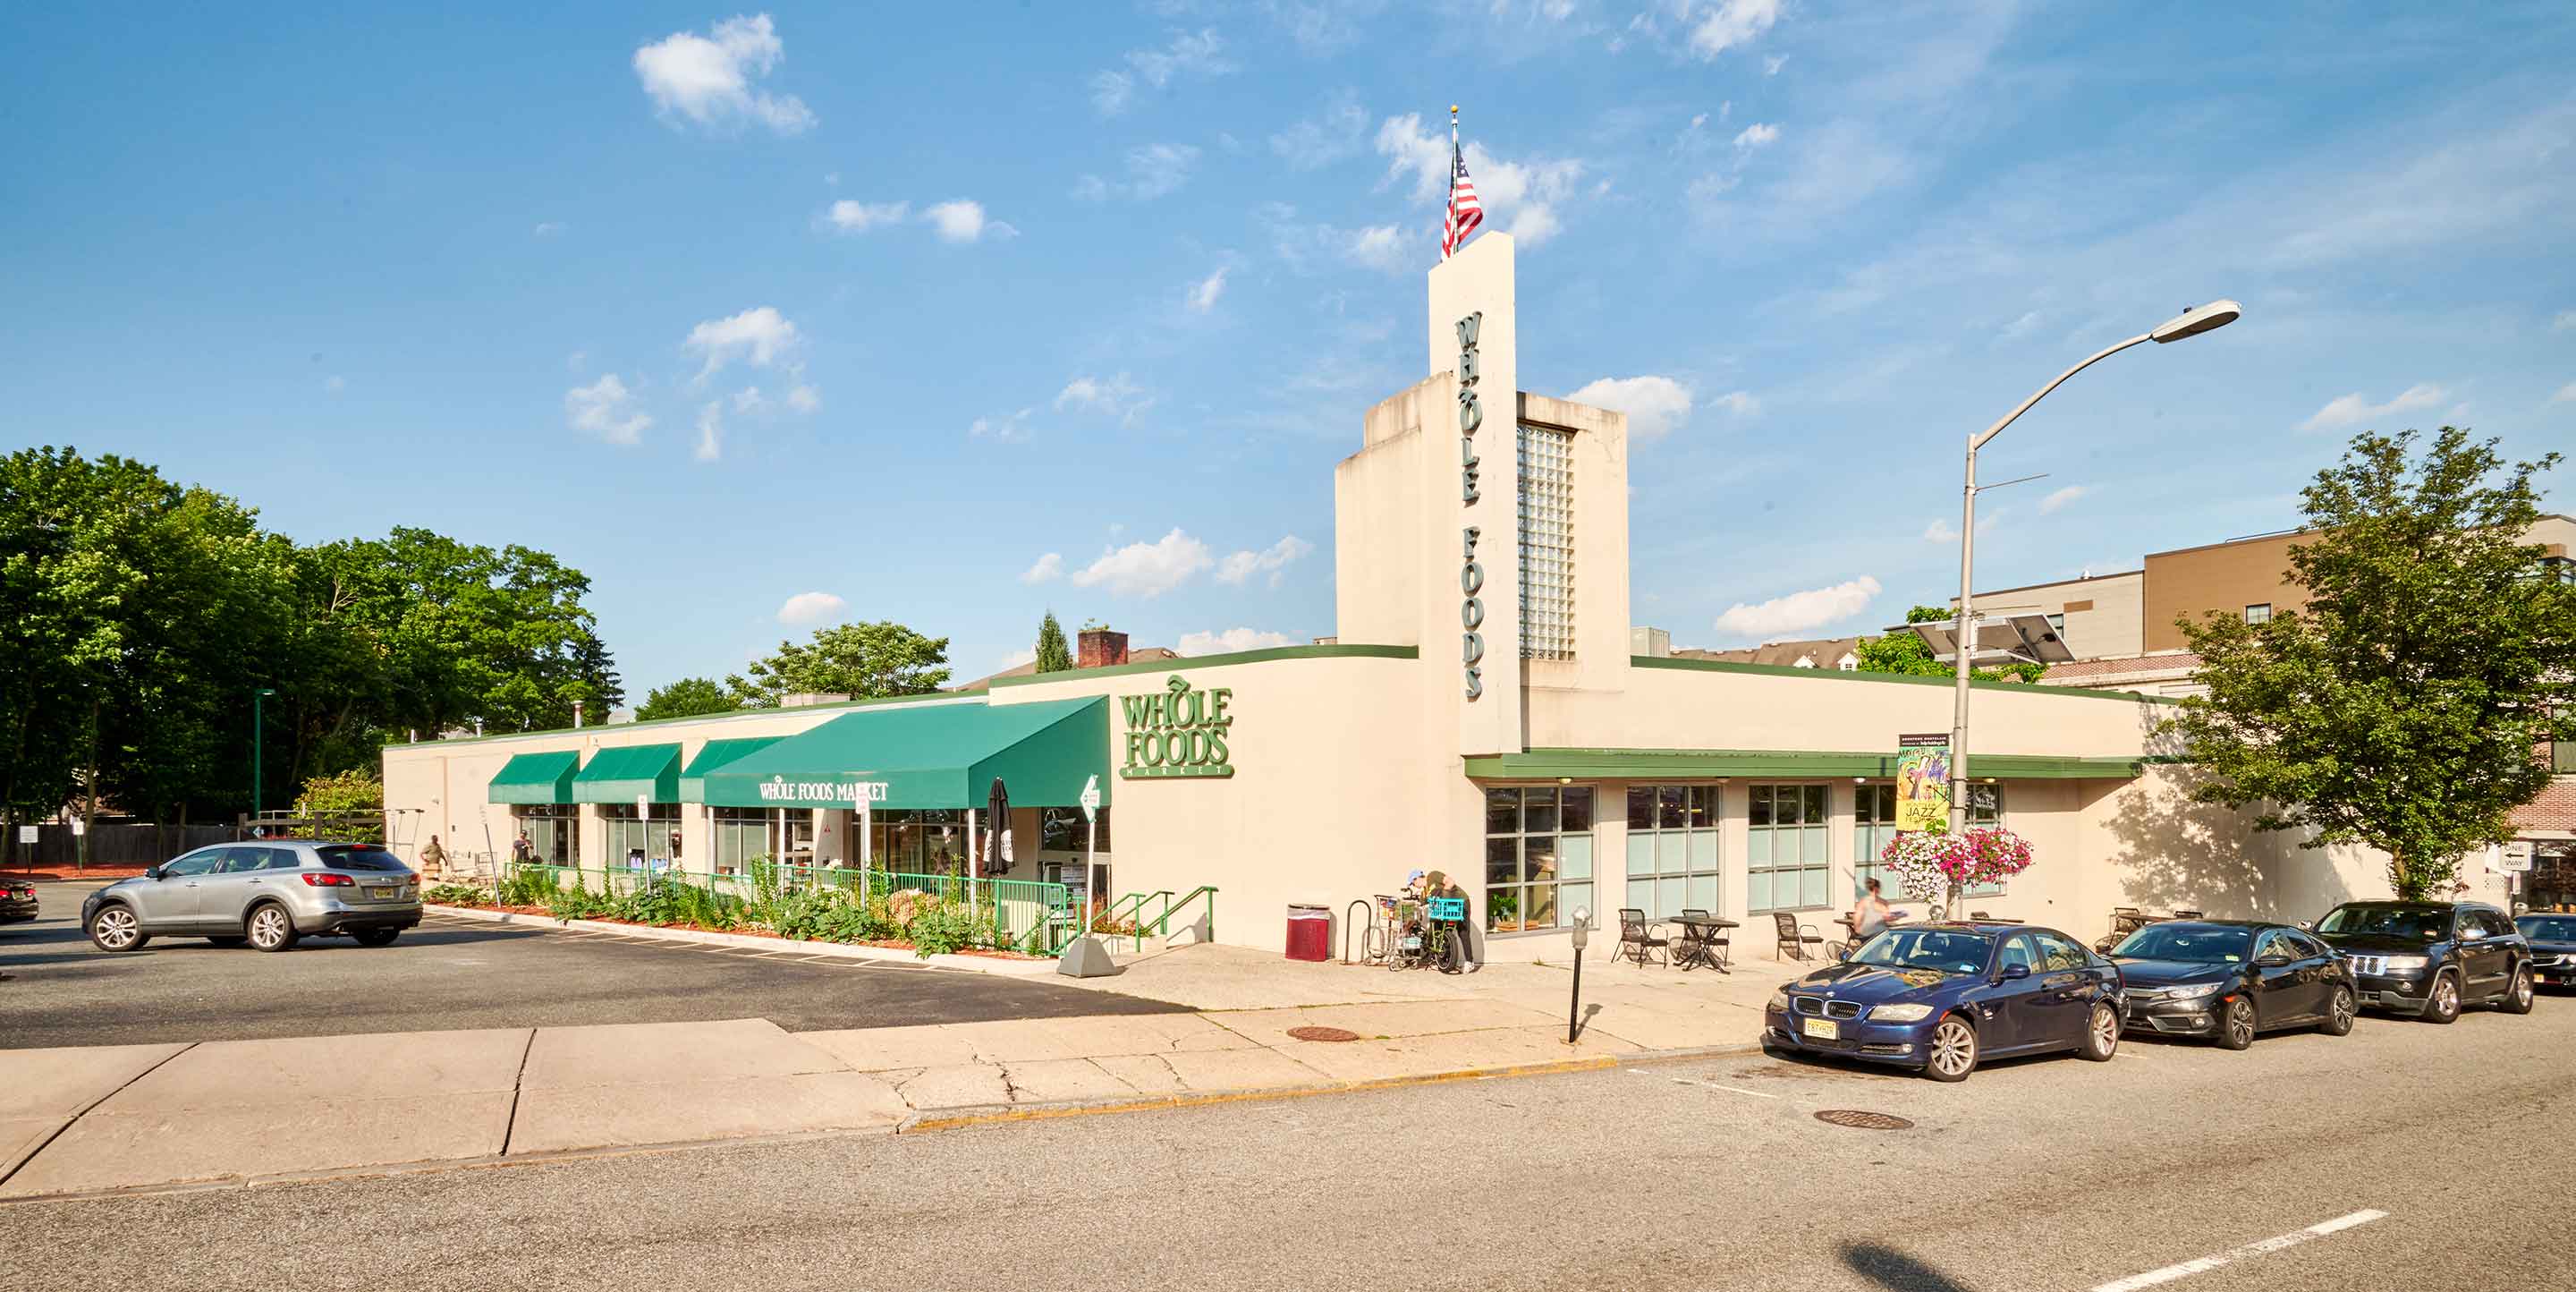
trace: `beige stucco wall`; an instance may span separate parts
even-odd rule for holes
[[[2139,654],[2143,649],[2144,571],[2128,572],[2026,587],[1977,592],[1977,610],[1982,614],[2064,614],[2063,638],[2077,659],[2118,658]]]

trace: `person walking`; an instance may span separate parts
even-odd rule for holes
[[[421,868],[425,877],[431,879],[441,878],[449,858],[434,833],[420,851]]]
[[[1887,927],[1894,917],[1891,906],[1883,897],[1881,881],[1873,876],[1866,881],[1864,893],[1855,904],[1850,916],[1854,948]]]

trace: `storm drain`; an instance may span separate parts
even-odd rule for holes
[[[1351,1042],[1360,1039],[1359,1034],[1342,1028],[1323,1026],[1301,1026],[1290,1029],[1286,1034],[1293,1039],[1318,1042]]]
[[[1886,1131],[1910,1129],[1915,1125],[1908,1119],[1884,1113],[1860,1110],[1829,1109],[1817,1111],[1813,1114],[1816,1119],[1828,1124],[1847,1128]]]

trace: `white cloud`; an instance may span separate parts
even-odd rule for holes
[[[1579,388],[1568,397],[1573,401],[1627,413],[1631,437],[1638,440],[1660,439],[1679,427],[1693,410],[1694,397],[1687,387],[1672,378],[1655,374],[1624,378],[1599,378]]]
[[[2089,486],[2069,485],[2053,491],[2045,496],[2036,506],[2041,515],[2052,514],[2094,491]]]
[[[756,385],[737,392],[732,396],[733,409],[737,412],[754,413],[761,411],[768,406],[768,400]]]
[[[862,233],[874,228],[903,221],[909,213],[910,205],[907,201],[867,203],[843,198],[832,203],[825,213],[824,219],[832,228],[845,233]]]
[[[768,74],[783,57],[783,47],[768,13],[750,17],[736,16],[713,25],[707,38],[683,31],[637,49],[631,61],[643,87],[665,119],[684,119],[704,127],[731,128],[748,121],[764,125],[781,134],[794,135],[816,124],[814,114],[794,95],[774,95],[753,88],[752,81]]]
[[[1504,226],[1517,242],[1534,247],[1562,229],[1561,205],[1583,193],[1580,183],[1587,163],[1579,159],[1535,159],[1525,162],[1504,161],[1484,151],[1481,145],[1471,142],[1464,146],[1465,160],[1491,224]],[[1450,176],[1450,144],[1445,135],[1425,128],[1417,112],[1384,120],[1375,139],[1376,151],[1391,159],[1387,178],[1392,181],[1408,173],[1413,176],[1416,201],[1444,201]]]
[[[1049,552],[1044,554],[1028,569],[1019,576],[1022,583],[1035,584],[1049,582],[1062,577],[1064,572],[1064,561],[1059,553]]]
[[[1132,149],[1125,156],[1125,166],[1129,178],[1123,183],[1112,183],[1094,175],[1081,175],[1072,190],[1072,197],[1086,201],[1103,201],[1114,195],[1141,201],[1167,195],[1183,186],[1201,151],[1195,146],[1157,142]]]
[[[2036,329],[2043,319],[2042,313],[2038,311],[2028,311],[1999,330],[1995,339],[1999,342],[2008,342],[2020,340]]]
[[[1749,150],[1776,142],[1780,136],[1780,128],[1774,123],[1755,123],[1746,127],[1733,138],[1733,145],[1740,150]]]
[[[1398,226],[1390,224],[1364,227],[1347,232],[1344,253],[1351,260],[1367,267],[1392,272],[1405,267],[1407,259],[1404,253]]]
[[[1214,563],[1207,545],[1176,527],[1155,543],[1136,542],[1104,553],[1090,565],[1071,574],[1071,582],[1080,587],[1103,586],[1113,594],[1155,597],[1176,588]]]
[[[538,222],[533,228],[532,235],[539,238],[546,238],[558,235],[564,231],[566,226],[563,222],[555,221]]]
[[[1346,90],[1339,94],[1314,118],[1301,120],[1269,138],[1271,150],[1293,170],[1312,170],[1358,155],[1368,143],[1368,115],[1354,94]]]
[[[699,436],[693,452],[694,459],[703,462],[711,462],[720,459],[722,448],[722,406],[720,401],[711,401],[702,406],[696,424]]]
[[[1204,313],[1212,309],[1225,287],[1229,269],[1222,267],[1192,286],[1187,296],[1189,307],[1194,311]]]
[[[1095,73],[1089,82],[1095,108],[1102,116],[1115,116],[1128,109],[1139,84],[1159,89],[1184,75],[1200,78],[1218,77],[1235,71],[1234,64],[1222,57],[1223,41],[1212,28],[1195,32],[1175,32],[1168,46],[1130,51],[1124,55],[1126,70],[1106,69]]]
[[[738,359],[756,367],[769,367],[794,354],[802,339],[795,325],[772,306],[760,306],[728,318],[704,321],[695,326],[683,342],[683,349],[702,353],[704,362],[698,378],[702,381]]]
[[[323,383],[323,390],[327,393],[339,393],[345,390],[347,383],[343,376],[335,374],[327,377]]]
[[[1034,412],[1034,408],[1024,408],[1002,417],[974,419],[967,430],[971,439],[989,439],[1005,443],[1024,442],[1028,437],[1027,424]]]
[[[1078,376],[1068,383],[1054,400],[1056,411],[1078,410],[1102,412],[1129,421],[1156,403],[1156,398],[1133,383],[1124,371],[1106,380],[1088,376]]]
[[[1760,411],[1760,401],[1748,392],[1739,390],[1720,395],[1710,401],[1712,406],[1724,409],[1737,416],[1750,416]]]
[[[1007,653],[1000,659],[1000,667],[1005,671],[1034,663],[1036,659],[1035,648],[1022,648]]]
[[[776,613],[778,622],[789,625],[816,624],[841,617],[848,607],[843,597],[820,591],[809,591],[789,597]]]
[[[922,218],[932,224],[936,235],[944,241],[963,243],[979,241],[988,234],[997,238],[1015,237],[1018,231],[1008,223],[988,219],[985,209],[978,201],[957,199],[932,205],[924,210]]]
[[[1690,52],[1703,59],[1712,60],[1729,49],[1751,43],[1776,23],[1780,16],[1780,0],[1721,0],[1716,4],[1686,16],[1691,25],[1688,38]]]
[[[2445,395],[2444,388],[2428,383],[2417,383],[2383,404],[2371,405],[2360,392],[2347,393],[2330,401],[2296,428],[2303,431],[2330,430],[2363,424],[2436,405]]]
[[[595,433],[612,444],[630,445],[637,443],[641,432],[652,425],[652,417],[632,408],[632,394],[616,374],[610,372],[588,386],[578,386],[567,391],[564,401],[568,422],[573,429]]]
[[[798,384],[791,388],[786,397],[787,407],[796,412],[809,414],[818,410],[822,404],[818,388],[809,384]]]
[[[2554,318],[2552,326],[2553,331],[2576,329],[2576,310],[2560,311]]]
[[[1847,619],[1861,612],[1882,589],[1876,578],[1865,575],[1840,584],[1788,594],[1758,604],[1736,603],[1716,619],[1715,626],[1719,632],[1746,638],[1769,638],[1813,629]]]
[[[2576,382],[2571,382],[2554,393],[2547,402],[2552,405],[2560,403],[2576,402]]]
[[[1765,56],[1764,63],[1764,76],[1776,76],[1788,60],[1788,55]]]
[[[1262,551],[1240,550],[1229,555],[1220,563],[1215,577],[1219,582],[1234,585],[1244,584],[1256,574],[1267,573],[1269,586],[1278,587],[1283,581],[1286,567],[1314,551],[1314,544],[1290,534]]]
[[[1214,632],[1192,632],[1181,637],[1174,649],[1183,656],[1199,656],[1292,646],[1297,642],[1285,634],[1242,627],[1238,627]]]
[[[1922,539],[1929,543],[1940,544],[1955,543],[1959,537],[1958,530],[1945,520],[1936,518],[1927,525],[1922,534]]]

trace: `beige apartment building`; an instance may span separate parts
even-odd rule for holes
[[[1425,379],[1365,411],[1358,450],[1335,467],[1336,623],[1328,644],[993,678],[982,692],[401,745],[383,756],[388,806],[459,849],[504,851],[525,831],[551,855],[597,868],[640,850],[690,870],[725,871],[759,856],[954,874],[992,779],[1006,781],[1017,848],[994,869],[1013,880],[1078,884],[1085,838],[1076,801],[1096,784],[1109,894],[1213,890],[1216,940],[1279,950],[1290,906],[1345,907],[1398,889],[1412,870],[1443,870],[1467,888],[1485,956],[1561,954],[1576,910],[1613,929],[1620,907],[1667,919],[1695,908],[1744,923],[1738,946],[1765,944],[1775,914],[1827,928],[1891,836],[1898,737],[1950,728],[1947,681],[1660,655],[1630,617],[1627,418],[1518,388],[1513,241],[1488,232],[1427,276]],[[1974,692],[1974,814],[2028,836],[2040,860],[2008,885],[1973,895],[1976,908],[2098,936],[2115,905],[2303,918],[2387,890],[2376,858],[2350,850],[2305,850],[2229,811],[2188,801],[2189,773],[2151,758],[2161,700],[2113,691],[1980,685]]]

